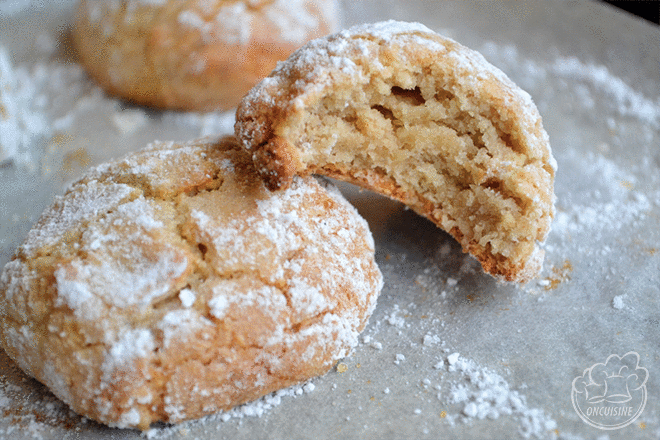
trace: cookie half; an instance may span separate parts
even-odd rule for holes
[[[202,111],[223,110],[235,107],[245,93],[274,68],[277,62],[285,59],[305,42],[338,30],[341,11],[338,0],[169,0],[155,1],[133,0],[81,0],[73,29],[73,39],[81,62],[89,74],[110,93],[138,104],[159,108]]]
[[[147,429],[153,421],[178,422],[229,408],[324,373],[352,350],[375,305],[383,280],[374,260],[374,244],[366,223],[336,189],[312,178],[295,178],[287,190],[271,194],[256,176],[250,159],[231,137],[218,142],[156,143],[123,159],[93,169],[46,210],[12,260],[5,266],[0,279],[0,342],[10,357],[27,373],[43,383],[78,413],[111,426]]]
[[[508,281],[527,281],[539,273],[544,253],[538,245],[546,239],[554,212],[554,177],[556,166],[540,116],[530,96],[477,53],[418,24],[390,21],[360,26],[308,43],[280,65],[242,100],[237,112],[236,134],[255,161],[257,169],[271,191],[289,187],[295,175],[322,174],[355,183],[405,203],[455,237],[466,251],[474,255],[488,273]]]

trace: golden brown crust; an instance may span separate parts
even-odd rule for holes
[[[310,43],[293,54],[245,97],[237,110],[236,133],[245,149],[251,153],[259,171],[271,188],[286,188],[296,174],[321,173],[344,179],[401,201],[453,235],[466,251],[477,257],[486,271],[506,281],[526,281],[534,277],[542,267],[543,253],[539,246],[548,234],[554,210],[554,180],[555,164],[539,114],[530,97],[478,54],[417,24],[385,22],[360,26]],[[283,157],[295,157],[288,163],[296,166],[281,166]]]
[[[283,175],[290,182],[301,167],[297,158],[296,150],[286,139],[275,136],[266,144],[261,148],[255,151],[253,158],[255,164],[267,164],[267,166],[259,167],[258,171],[266,186],[272,191],[276,190],[280,188]]]
[[[218,142],[158,143],[122,159],[90,170],[46,211],[0,276],[0,344],[25,372],[42,382],[79,414],[112,426],[146,429],[153,421],[177,422],[228,409],[268,393],[322,374],[350,352],[374,307],[383,280],[374,260],[373,242],[366,223],[334,187],[326,187],[312,178],[296,178],[288,190],[270,194],[258,179],[250,159],[231,136]]]
[[[230,109],[235,106],[246,92],[273,69],[278,61],[284,60],[296,49],[309,40],[336,30],[339,22],[339,8],[336,0],[297,0],[293,6],[282,0],[264,2],[215,0],[211,1],[189,0],[184,1],[168,0],[160,3],[129,0],[118,2],[104,2],[97,0],[81,0],[73,32],[73,40],[78,52],[80,61],[91,76],[111,94],[141,105],[167,109],[206,111]]]

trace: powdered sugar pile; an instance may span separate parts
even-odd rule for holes
[[[458,373],[461,378],[452,385],[447,400],[451,403],[464,405],[461,414],[468,418],[485,419],[497,419],[501,416],[513,416],[519,419],[520,426],[519,431],[524,438],[539,437],[556,429],[557,423],[542,410],[528,407],[525,396],[512,389],[503,377],[487,368],[479,367],[473,361],[463,358],[457,352],[447,356],[448,373]],[[444,398],[439,394],[439,398]]]
[[[37,91],[31,76],[23,69],[15,69],[7,52],[4,48],[0,47],[0,164],[7,161],[13,161],[19,165],[26,167],[34,167],[34,161],[40,156],[35,145],[38,140],[50,133],[50,127],[43,113],[40,112],[35,103]]]

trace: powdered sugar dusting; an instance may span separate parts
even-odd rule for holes
[[[177,21],[185,27],[198,30],[206,43],[218,41],[236,45],[248,45],[254,36],[259,34],[262,28],[274,28],[281,39],[298,45],[304,43],[319,27],[321,21],[333,31],[338,26],[339,6],[337,0],[326,0],[316,1],[304,0],[257,2],[246,1],[226,2],[218,2],[213,5],[200,0],[187,2],[183,9],[178,4],[159,0],[131,0],[126,2],[128,14],[133,13],[138,8],[157,8],[166,10],[171,9],[177,14]],[[102,13],[98,1],[87,1],[88,6],[87,10],[90,20],[97,21]],[[107,7],[116,10],[123,6],[123,2],[108,2]]]
[[[157,327],[161,330],[163,337],[163,347],[166,349],[173,345],[181,342],[179,341],[188,339],[190,335],[205,327],[212,327],[213,323],[192,310],[188,309],[184,310],[174,310],[166,314],[159,323]]]
[[[69,197],[56,199],[55,204],[43,214],[40,222],[43,226],[31,230],[25,243],[22,248],[27,253],[32,252],[38,248],[51,245],[62,239],[65,233],[73,230],[83,222],[117,206],[123,201],[130,197],[133,191],[128,185],[118,184],[102,185],[94,181],[87,184],[80,185]]]
[[[103,372],[108,375],[113,374],[117,368],[130,368],[130,365],[137,359],[148,357],[156,347],[153,335],[149,329],[134,329],[126,332],[117,339],[112,345],[107,353],[103,366]]]
[[[389,43],[394,39],[402,34],[411,33],[419,33],[426,34],[434,32],[426,26],[420,23],[414,22],[407,22],[392,20],[368,24],[364,24],[355,26],[346,31],[342,31],[341,34],[350,37],[364,34],[369,35]]]
[[[34,167],[34,163],[39,157],[35,144],[40,137],[47,136],[50,132],[50,128],[44,115],[35,108],[34,101],[37,91],[31,77],[22,69],[15,70],[13,66],[9,55],[4,48],[0,46],[0,163],[13,160],[21,166]]]
[[[100,319],[107,311],[106,306],[112,306],[124,308],[134,305],[146,306],[156,299],[170,292],[177,277],[181,276],[187,267],[186,261],[174,251],[164,251],[156,262],[151,261],[142,249],[131,249],[135,262],[129,267],[106,260],[101,265],[89,264],[74,260],[73,262],[59,268],[55,273],[59,293],[58,300],[59,305],[65,304],[71,308],[79,319]]]
[[[585,109],[592,110],[595,102],[593,92],[602,93],[608,98],[602,101],[604,107],[613,109],[618,116],[628,116],[637,118],[652,127],[660,128],[660,98],[654,100],[644,95],[618,77],[612,74],[607,66],[585,62],[575,57],[568,57],[562,56],[556,57],[549,62],[540,62],[536,60],[522,57],[515,46],[509,45],[498,45],[492,42],[487,42],[479,49],[483,54],[503,69],[510,71],[516,70],[522,73],[516,80],[527,89],[533,90],[539,99],[547,99],[545,92],[557,91],[570,85],[573,94],[581,100],[581,104]],[[547,80],[553,81],[553,87],[548,87]],[[610,120],[609,124],[616,125],[614,121]]]
[[[152,246],[157,246],[149,233],[154,230],[163,228],[164,224],[155,218],[154,207],[143,198],[137,199],[117,206],[114,212],[98,220],[97,224],[90,224],[84,232],[82,238],[82,247],[95,257],[84,260],[75,259],[59,267],[55,272],[58,290],[58,304],[65,304],[72,308],[79,319],[98,319],[106,313],[105,306],[125,308],[132,305],[146,306],[157,298],[170,292],[175,282],[185,271],[188,265],[185,254],[171,246],[160,249],[155,260],[152,254]],[[119,256],[130,258],[130,262],[123,263]],[[89,220],[82,214],[81,219]]]

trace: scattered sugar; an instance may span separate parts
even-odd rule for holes
[[[660,100],[653,102],[627,84],[620,78],[611,74],[607,66],[588,64],[574,57],[557,58],[550,67],[551,72],[557,76],[588,84],[605,93],[609,99],[604,102],[614,105],[621,116],[633,116],[656,127],[660,127]]]
[[[620,310],[626,307],[625,306],[624,300],[627,298],[627,294],[621,294],[623,295],[618,295],[613,298],[612,303],[613,308]]]
[[[487,42],[479,49],[487,58],[506,71],[521,72],[518,79],[522,86],[531,90],[541,98],[545,98],[541,89],[552,91],[553,87],[549,87],[547,80],[560,80],[556,88],[573,87],[581,98],[581,108],[589,111],[593,102],[594,92],[605,95],[607,99],[599,99],[598,103],[606,108],[614,110],[618,116],[628,116],[636,118],[654,128],[660,128],[660,97],[653,101],[639,92],[612,73],[606,66],[587,63],[575,57],[556,57],[550,62],[545,61],[541,62],[521,56],[514,45],[499,45],[492,42]],[[614,122],[610,119],[609,125]]]
[[[562,162],[566,161],[566,167],[578,170],[583,178],[592,182],[588,190],[576,189],[558,200],[558,209],[553,226],[553,233],[561,238],[572,236],[573,239],[581,234],[589,234],[591,241],[599,241],[602,237],[631,226],[645,218],[660,195],[660,190],[656,189],[646,194],[635,189],[636,179],[634,175],[622,169],[619,165],[597,153],[590,152],[578,154],[572,150],[562,154]]]
[[[316,389],[316,385],[311,381],[304,384],[296,385],[283,389],[274,392],[254,401],[236,407],[231,410],[220,412],[197,420],[181,423],[174,427],[156,428],[152,428],[144,433],[147,439],[153,440],[160,439],[164,440],[180,434],[182,430],[196,426],[230,422],[232,420],[239,420],[263,416],[275,407],[280,406],[287,398],[297,398],[306,394],[313,393]]]
[[[433,346],[438,344],[442,341],[441,340],[439,336],[434,334],[429,334],[427,333],[423,338],[423,345],[427,347]]]
[[[29,8],[33,5],[38,3],[39,0],[27,0],[25,1],[18,1],[0,2],[0,12],[4,15],[9,16],[20,13]]]
[[[402,328],[406,327],[405,317],[399,315],[401,312],[397,304],[392,311],[389,315],[385,316],[384,320],[390,325],[398,328]]]

